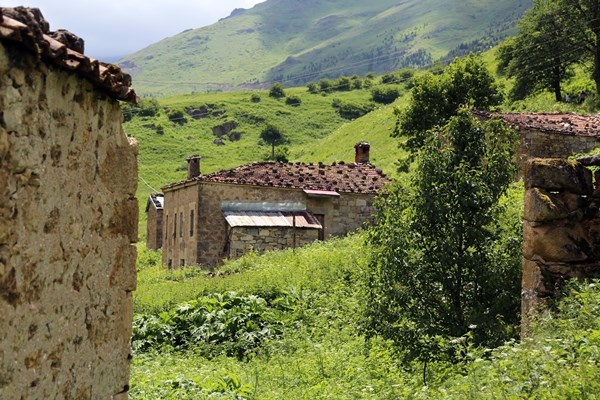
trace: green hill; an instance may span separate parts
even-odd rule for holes
[[[531,4],[531,0],[508,0],[500,2],[491,0],[403,0],[375,0],[368,2],[353,0],[318,1],[314,0],[269,0],[248,10],[237,9],[229,17],[209,26],[188,30],[163,40],[122,59],[119,63],[123,69],[133,75],[135,88],[140,94],[158,97],[181,93],[264,88],[274,81],[284,82],[286,86],[299,85],[322,78],[373,72],[378,74],[404,67],[421,67],[429,65],[435,60],[489,48],[514,31],[515,23]]]

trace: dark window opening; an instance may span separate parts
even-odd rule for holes
[[[190,236],[191,238],[194,234],[194,210],[191,210],[190,213]]]
[[[180,219],[179,236],[180,238],[183,237],[183,214],[181,211],[180,215]]]
[[[326,217],[322,214],[315,214],[316,219],[318,220],[321,226],[321,229],[319,229],[318,234],[318,240],[323,241],[324,239],[325,218]]]

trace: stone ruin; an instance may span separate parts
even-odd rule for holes
[[[522,329],[524,334],[528,333],[533,318],[545,310],[549,299],[558,296],[566,280],[573,278],[589,278],[600,277],[600,171],[591,172],[593,168],[600,165],[600,156],[581,158],[577,161],[562,159],[548,159],[534,158],[527,162],[524,175],[525,187],[524,232],[522,290]]]
[[[121,124],[123,117],[118,100],[135,102],[137,97],[130,87],[130,78],[113,65],[100,63],[83,55],[83,41],[65,32],[54,35],[38,10],[19,7],[14,9],[0,8],[0,399],[126,399],[129,385],[130,344],[133,308],[132,293],[136,286],[136,252],[138,205],[135,195],[137,183],[137,145],[124,134]]]

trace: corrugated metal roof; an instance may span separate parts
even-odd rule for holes
[[[303,202],[285,201],[274,202],[254,201],[245,201],[240,200],[236,201],[221,201],[221,211],[251,211],[274,212],[297,212],[306,210],[306,206]]]
[[[228,224],[232,227],[293,227],[294,225],[298,228],[322,229],[322,227],[316,218],[310,212],[272,212],[250,211],[224,211],[223,214]]]

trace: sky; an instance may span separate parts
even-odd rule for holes
[[[162,39],[179,33],[187,29],[207,26],[227,16],[236,8],[250,8],[265,0],[22,0],[18,1],[0,0],[0,7],[12,7],[20,5],[39,8],[50,25],[50,30],[67,29],[85,40],[85,55],[105,61],[112,61],[141,49]]]

